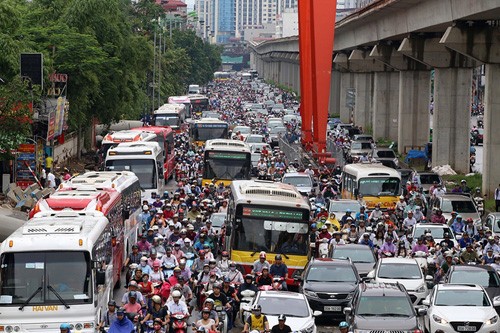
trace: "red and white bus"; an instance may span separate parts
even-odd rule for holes
[[[190,118],[192,117],[191,110],[192,106],[191,105],[191,101],[189,97],[187,96],[170,96],[168,99],[168,103],[171,104],[181,104],[185,105],[186,109],[186,115],[189,119]]]
[[[174,139],[174,132],[171,127],[149,126],[145,127],[134,128],[133,130],[145,131],[149,131],[155,133],[157,140],[161,147],[163,147],[163,152],[165,161],[164,166],[164,175],[166,181],[173,176],[175,170],[176,162],[175,158]]]
[[[154,111],[154,122],[155,126],[167,127],[171,127],[176,133],[180,133],[187,126],[185,121],[187,117],[186,113],[186,109],[184,104],[165,104]]]
[[[156,141],[156,136],[151,132],[142,131],[134,130],[123,130],[121,131],[111,132],[104,136],[101,149],[102,151],[103,157],[105,157],[109,148],[114,147],[121,143],[128,142]]]
[[[48,198],[39,200],[29,215],[35,219],[39,216],[52,211],[77,211],[88,212],[99,211],[108,219],[112,227],[113,255],[113,275],[114,285],[120,285],[120,271],[128,255],[132,250],[132,245],[136,243],[139,229],[138,216],[141,211],[141,189],[138,177],[131,172],[89,172],[75,177],[60,185],[59,189]]]

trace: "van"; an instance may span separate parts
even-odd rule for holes
[[[201,86],[197,85],[192,84],[194,85],[189,85],[188,90],[188,94],[199,94],[200,92],[200,87]]]

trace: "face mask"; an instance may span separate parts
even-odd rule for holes
[[[209,269],[203,269],[204,272],[207,273],[209,272]]]
[[[236,267],[230,267],[231,272],[232,271],[235,271],[236,269]]]
[[[210,278],[210,282],[212,283],[216,281],[216,279],[212,278]]]
[[[378,207],[376,207],[375,210],[379,211],[381,209]]]

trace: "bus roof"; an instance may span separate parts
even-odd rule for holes
[[[200,94],[191,94],[189,96],[188,94],[188,98],[191,100],[196,99],[208,99],[208,97],[204,95]]]
[[[194,124],[208,124],[215,123],[219,124],[223,123],[224,124],[228,124],[227,122],[216,118],[203,118],[201,119],[195,120]]]
[[[170,127],[150,126],[143,126],[145,127],[141,127],[133,128],[133,130],[138,130],[142,131],[151,132],[157,135],[161,134],[164,136],[166,136],[173,132],[173,129]]]
[[[148,141],[153,140],[157,137],[153,134],[155,133],[145,131],[137,130],[124,130],[120,131],[109,133],[105,135],[102,142],[105,143],[118,143],[127,142]]]
[[[121,159],[115,157],[129,155],[133,155],[137,158],[148,158],[150,155],[154,158],[162,153],[162,150],[157,142],[128,142],[126,143],[121,143],[115,147],[111,147],[107,152],[107,156],[106,159]]]
[[[246,180],[233,180],[231,184],[231,192],[236,203],[245,203],[259,205],[272,205],[289,207],[306,209],[310,209],[309,203],[293,185],[270,181]]]
[[[205,141],[205,151],[210,151],[214,150],[221,151],[236,151],[240,152],[251,153],[250,146],[245,142],[239,140],[225,139],[213,139]]]
[[[396,178],[401,179],[400,175],[396,170],[385,166],[380,163],[351,163],[353,164],[348,164],[344,166],[344,172],[354,175],[358,178],[365,177],[387,176]]]
[[[109,223],[106,217],[100,212],[87,212],[67,211],[53,212],[40,212],[40,218],[30,220],[11,234],[0,246],[0,253],[12,252],[53,251],[63,250],[76,251],[92,251],[96,242]]]
[[[164,104],[156,110],[155,109],[154,114],[176,113],[178,113],[185,109],[186,108],[184,104],[171,103],[169,104]]]
[[[74,177],[67,181],[61,184],[60,188],[63,189],[92,190],[115,189],[119,192],[121,192],[135,182],[140,180],[133,172],[127,171],[91,171]]]
[[[188,96],[186,95],[182,96],[171,96],[168,98],[168,102],[173,104],[177,104],[190,103],[190,100]]]

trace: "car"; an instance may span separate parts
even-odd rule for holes
[[[279,315],[283,314],[287,317],[286,324],[290,327],[293,332],[316,333],[317,331],[314,318],[321,315],[322,311],[313,311],[311,308],[305,295],[300,293],[285,291],[259,291],[256,296],[251,306],[258,304],[262,307],[262,313],[265,314],[268,320],[270,328],[278,324],[278,319]]]
[[[450,228],[450,227],[444,224],[428,223],[418,223],[413,226],[412,233],[413,239],[417,239],[424,235],[426,230],[429,230],[436,244],[439,244],[444,238],[444,234],[447,233],[450,235],[450,239],[454,242],[455,246],[458,246],[458,242],[454,233]]]
[[[443,181],[441,177],[437,174],[433,172],[418,172],[420,173],[416,173],[414,177],[417,182],[419,186],[423,188],[424,195],[428,198],[430,195],[429,190],[431,186],[433,186],[434,182],[438,182],[436,183],[443,186]]]
[[[255,143],[266,143],[265,138],[263,135],[257,134],[250,134],[245,138],[245,142],[250,143],[248,144]]]
[[[488,295],[491,299],[500,296],[500,279],[496,270],[492,267],[488,265],[452,265],[443,279],[444,283],[463,284],[477,284],[484,288]],[[500,313],[500,307],[496,307],[497,313]]]
[[[374,142],[373,136],[369,134],[355,134],[353,137],[353,141],[367,141]]]
[[[301,116],[297,114],[288,114],[283,116],[283,122],[286,123],[292,122],[292,120],[295,120],[295,122],[300,124],[301,122]]]
[[[432,281],[434,277],[430,276],[425,277],[419,264],[414,258],[397,258],[382,258],[378,261],[375,269],[368,273],[367,278],[373,279],[374,282],[379,283],[399,283],[403,285],[407,291],[413,304],[418,305],[422,300],[426,298],[429,292],[428,290],[426,281]]]
[[[272,128],[279,127],[283,127],[284,125],[282,118],[269,118],[266,124],[267,127],[270,131]]]
[[[494,235],[499,235],[500,237],[500,212],[492,212],[487,215],[485,219],[485,226],[486,226],[491,229]]]
[[[212,227],[213,227],[216,234],[221,234],[221,230],[226,220],[227,213],[212,213],[209,220],[212,222]]]
[[[359,212],[362,205],[359,201],[350,199],[338,199],[334,200],[329,200],[328,207],[329,214],[334,212],[336,217],[339,221],[348,209],[349,210],[354,214],[352,214],[353,218],[357,212]]]
[[[310,306],[314,310],[322,311],[322,316],[340,319],[344,319],[343,308],[348,305],[356,288],[360,282],[360,278],[354,265],[350,260],[340,260],[328,258],[312,258],[306,266],[300,278],[299,292],[304,294],[307,298]]]
[[[498,315],[492,305],[500,306],[500,300],[496,299],[492,302],[490,298],[481,286],[473,284],[437,284],[429,295],[422,303],[428,307],[427,314],[424,319],[424,325],[427,332],[436,332],[440,330],[444,332],[472,332],[481,333],[498,332],[500,328],[500,324]]]
[[[349,152],[350,156],[355,157],[359,157],[366,154],[366,155],[370,155],[372,152],[373,147],[371,142],[369,141],[352,141],[351,143]]]
[[[481,225],[481,217],[478,211],[475,203],[471,197],[467,195],[453,194],[445,194],[438,198],[438,205],[442,211],[445,218],[451,224],[451,212],[455,211],[456,213],[461,215],[464,221],[471,217],[474,221],[474,224],[477,226]]]
[[[397,169],[399,165],[399,161],[396,154],[393,149],[389,148],[375,148],[373,151],[372,156],[375,160],[387,166],[392,168]]]
[[[315,192],[317,184],[311,176],[310,174],[303,172],[288,172],[283,175],[281,182],[287,184],[295,186],[299,192],[303,195],[308,195],[313,191]]]
[[[272,148],[277,147],[279,144],[279,137],[285,135],[287,130],[286,127],[281,126],[278,126],[271,128],[269,132],[269,137],[271,140],[270,144]]]
[[[355,266],[360,277],[363,278],[371,271],[375,268],[377,260],[373,250],[369,246],[360,244],[347,244],[343,245],[333,245],[331,253],[331,258],[336,259],[347,259],[351,261]]]
[[[244,140],[248,135],[252,134],[252,128],[248,126],[244,126],[238,125],[239,126],[235,126],[232,131],[233,135],[235,135],[239,131]]]
[[[349,331],[358,333],[379,332],[422,332],[423,328],[420,323],[418,316],[424,316],[427,312],[425,308],[420,308],[416,311],[403,285],[398,283],[366,283],[364,282],[359,285],[354,294],[351,303],[349,307],[344,308],[346,319],[350,327]]]

